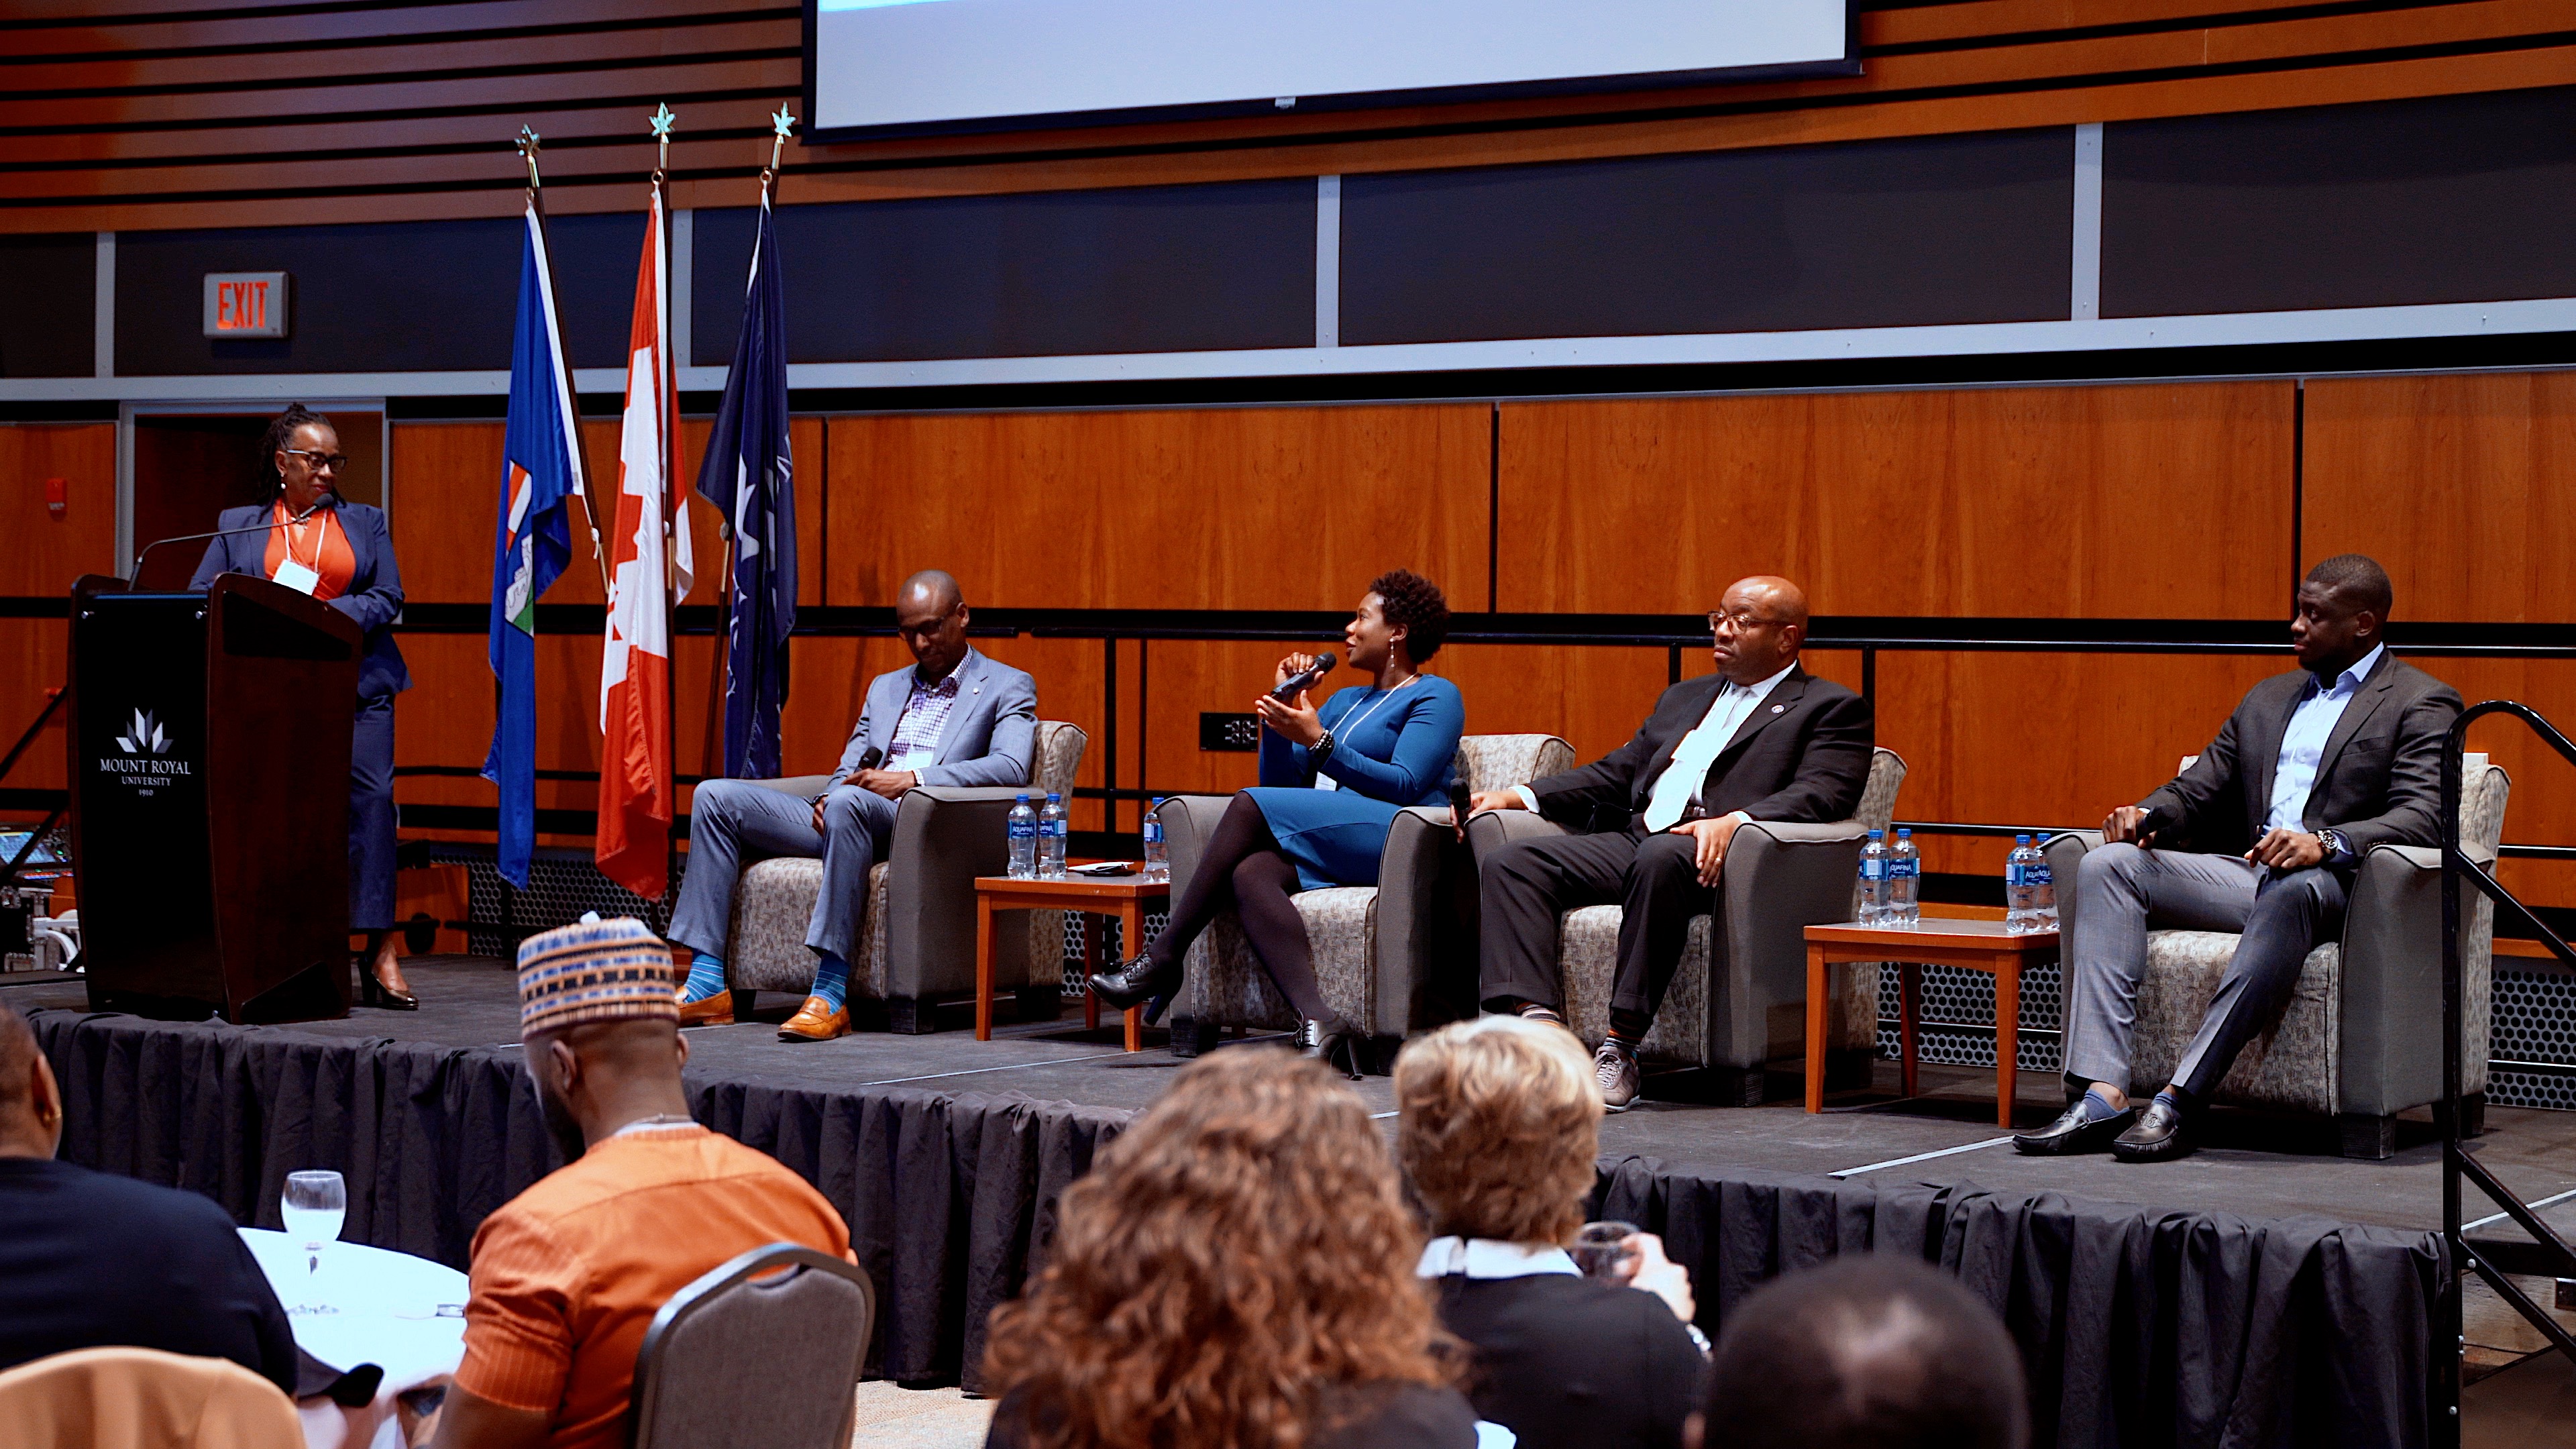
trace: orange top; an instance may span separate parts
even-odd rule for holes
[[[273,506],[273,524],[268,540],[263,564],[269,578],[274,579],[288,558],[320,575],[312,594],[315,599],[327,601],[345,592],[356,573],[356,559],[334,509],[321,509],[301,523],[296,523],[281,497]]]
[[[550,1414],[554,1449],[623,1449],[634,1366],[646,1329],[664,1301],[706,1272],[753,1248],[786,1240],[853,1260],[843,1219],[812,1186],[773,1158],[698,1125],[642,1129],[593,1144],[579,1160],[545,1177],[486,1218],[473,1239],[463,1361],[453,1380],[463,1389],[498,1405]]]

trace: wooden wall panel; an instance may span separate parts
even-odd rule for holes
[[[68,622],[60,619],[0,619],[0,754],[12,746],[47,703],[52,692],[65,684],[68,668]],[[0,789],[62,789],[66,786],[67,740],[63,713],[59,712],[5,777],[0,779]]]
[[[485,603],[490,598],[491,560],[498,512],[504,426],[502,422],[399,422],[393,427],[392,466],[396,489],[392,525],[409,601]],[[800,603],[820,605],[823,599],[826,500],[821,487],[824,431],[821,418],[791,419],[791,447],[807,480],[799,486]],[[692,492],[690,511],[698,583],[683,603],[722,603],[720,578],[726,559],[716,510]],[[577,495],[570,508],[574,558],[543,603],[604,603],[597,564],[592,559],[585,503]],[[618,474],[618,423],[593,419],[582,424],[589,467],[599,470],[603,498],[614,493]],[[693,488],[711,424],[684,420],[682,452],[686,483]]]
[[[115,572],[116,486],[116,427],[110,423],[0,425],[0,537],[6,537],[10,571],[9,593],[61,597],[81,574]],[[47,479],[64,478],[67,504],[63,516],[55,518],[46,506]]]
[[[1487,559],[1489,412],[1482,404],[838,417],[830,420],[831,598],[835,604],[884,606],[909,571],[940,566],[959,576],[971,603],[1004,607],[1348,609],[1378,571],[1403,565],[1426,573],[1464,602],[1476,602]]]
[[[2307,384],[2303,540],[2309,559],[2359,551],[2377,558],[2392,576],[2398,619],[2576,623],[2576,375],[2560,371],[2319,380]]]
[[[1813,394],[1504,405],[1501,430],[1499,607],[1507,611],[1688,612],[1709,609],[1734,577],[1768,571],[1800,580],[1819,614],[1936,616],[2246,618],[2283,616],[2290,590],[2294,386],[2286,382]]]
[[[519,0],[391,6],[359,17],[247,15],[169,0],[121,14],[82,10],[75,26],[18,5],[0,26],[27,77],[0,107],[0,125],[76,126],[80,151],[110,164],[24,169],[0,178],[1,228],[45,231],[274,224],[269,174],[291,160],[317,194],[299,200],[296,220],[311,223],[513,213],[518,206],[499,144],[525,118],[548,136],[582,139],[548,166],[555,211],[628,209],[651,160],[636,113],[657,94],[687,98],[674,164],[676,205],[743,205],[766,150],[759,108],[796,93],[800,71],[795,8],[730,0],[610,0],[566,6]],[[2552,0],[2465,0],[2342,11],[2262,9],[2248,0],[2138,0],[2105,7],[2042,0],[1963,0],[1866,11],[1858,17],[1863,75],[1816,80],[896,140],[796,150],[781,187],[787,202],[1155,184],[1495,164],[2042,126],[2576,83],[2576,51]]]

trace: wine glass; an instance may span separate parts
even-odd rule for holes
[[[346,1190],[343,1176],[337,1171],[317,1170],[291,1173],[285,1181],[280,1207],[283,1226],[289,1240],[307,1255],[308,1262],[302,1302],[294,1306],[293,1312],[323,1314],[337,1311],[319,1298],[318,1285],[319,1264],[325,1247],[340,1236],[345,1218]]]

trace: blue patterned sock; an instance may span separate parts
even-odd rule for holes
[[[2118,1115],[2119,1109],[2115,1109],[2099,1091],[2088,1089],[2082,1099],[2087,1121],[2103,1121]]]
[[[703,951],[694,955],[683,989],[682,998],[685,1002],[703,1001],[726,989],[723,960],[717,956]]]
[[[831,1011],[844,1010],[849,974],[849,965],[834,953],[822,952],[820,956],[817,972],[809,994],[825,1001]]]
[[[2179,1116],[2187,1116],[2188,1112],[2187,1102],[2181,1094],[2170,1088],[2156,1092],[2155,1100],[2166,1104]]]

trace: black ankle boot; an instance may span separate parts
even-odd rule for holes
[[[1361,1080],[1364,1073],[1362,1055],[1366,1039],[1346,1021],[1337,1018],[1331,1025],[1313,1020],[1302,1021],[1298,1034],[1298,1042],[1304,1057],[1323,1061],[1328,1067],[1346,1071],[1350,1080]]]
[[[1103,1003],[1121,1012],[1151,1002],[1147,1020],[1157,1022],[1185,980],[1185,970],[1176,966],[1166,972],[1158,968],[1150,956],[1141,955],[1126,962],[1114,973],[1096,974],[1088,978],[1087,987]]]

